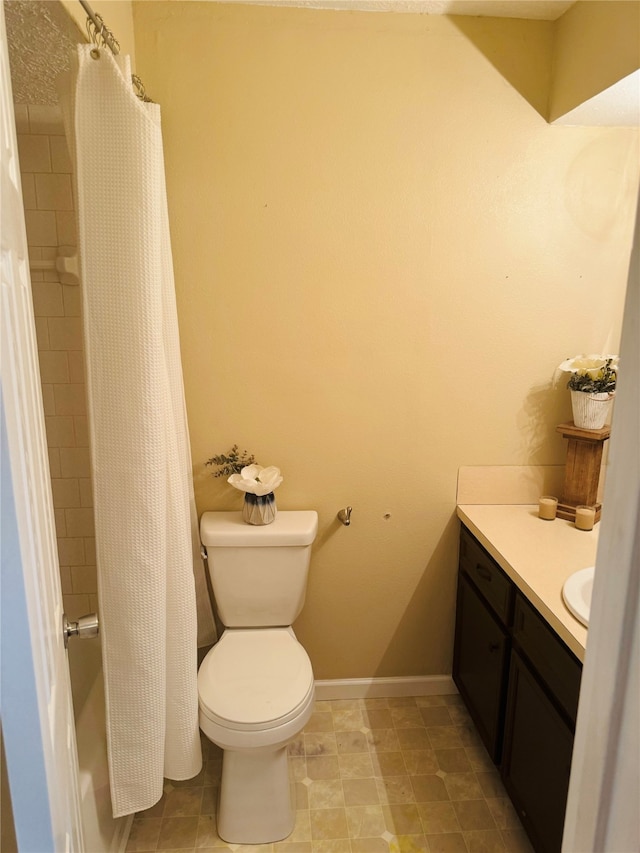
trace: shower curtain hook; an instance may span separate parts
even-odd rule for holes
[[[105,29],[105,25],[104,21],[100,15],[96,13],[96,17],[100,25],[100,28],[97,34],[98,41],[98,45],[102,47],[108,46],[107,41],[104,34]]]
[[[100,58],[100,52],[96,35],[97,29],[95,23],[89,18],[86,19],[86,28],[87,34],[94,47],[90,51],[90,56],[96,60]]]
[[[95,25],[91,18],[87,18],[86,23],[86,29],[88,37],[92,44],[96,45],[96,36],[95,38],[96,29]]]
[[[139,99],[146,103],[154,103],[146,94],[145,88],[141,79],[138,75],[132,74],[131,77],[132,83],[136,91],[136,93]]]

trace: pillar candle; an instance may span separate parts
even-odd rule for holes
[[[576,514],[575,525],[577,529],[589,531],[593,529],[595,521],[595,508],[588,506],[576,506]]]
[[[556,516],[558,502],[557,498],[550,496],[542,496],[539,500],[539,518],[546,520],[554,520]]]

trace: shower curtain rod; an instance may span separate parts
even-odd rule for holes
[[[94,12],[87,0],[78,0],[87,15],[87,31],[92,43],[98,47],[102,44],[107,46],[114,55],[120,54],[120,44],[111,31],[106,25],[101,15]],[[137,95],[143,102],[152,102],[151,98],[146,95],[145,88],[140,77],[136,75],[132,74],[131,79]]]
[[[120,46],[110,29],[106,26],[102,17],[94,12],[87,0],[78,0],[88,16],[87,27],[91,40],[95,43],[97,39],[101,39],[111,51],[114,55],[118,55],[120,51]],[[96,30],[90,31],[90,21]]]

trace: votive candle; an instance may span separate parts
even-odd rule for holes
[[[590,506],[576,506],[576,514],[575,525],[577,529],[588,531],[593,529],[595,522],[595,508]]]
[[[547,520],[553,520],[556,518],[558,499],[552,496],[541,496],[539,499],[539,510],[538,514],[540,519]]]

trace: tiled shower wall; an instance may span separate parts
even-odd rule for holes
[[[61,283],[59,273],[55,269],[31,272],[36,328],[62,587],[65,611],[70,619],[97,610],[97,590],[94,527],[86,410],[80,286]],[[27,234],[30,260],[55,260],[59,247],[75,247],[77,243],[70,161],[60,111],[56,106],[15,105],[15,110]]]

